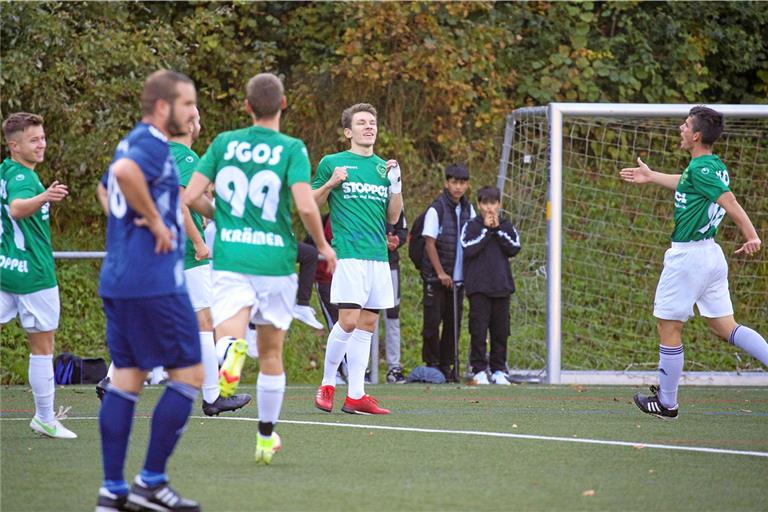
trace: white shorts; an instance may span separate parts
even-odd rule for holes
[[[184,271],[187,288],[191,303],[195,312],[211,307],[212,300],[211,271],[210,263],[191,268]]]
[[[234,272],[211,270],[213,296],[213,301],[211,309],[214,327],[231,317],[246,306],[251,308],[250,321],[255,324],[262,325],[270,324],[282,330],[287,330],[293,318],[293,309],[295,304],[297,288],[297,278],[296,274],[285,276],[261,276],[242,274]]]
[[[339,259],[331,283],[330,299],[333,304],[356,304],[366,309],[383,310],[391,308],[395,305],[392,281],[388,262],[356,259]]]
[[[693,307],[695,303],[701,315],[708,318],[719,318],[734,314],[729,292],[728,279],[728,267],[721,247],[712,239],[694,242],[680,243],[673,242],[672,247],[665,252],[663,270],[658,283],[654,303],[654,317],[665,320],[675,320],[684,322],[694,315]]]
[[[22,327],[29,333],[54,331],[58,328],[60,313],[59,287],[50,288],[27,294],[14,294],[0,290],[0,324],[4,324],[19,315]]]

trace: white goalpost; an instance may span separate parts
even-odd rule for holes
[[[503,209],[519,230],[524,249],[512,263],[518,289],[512,298],[509,362],[512,379],[544,381],[553,384],[634,384],[655,383],[658,339],[652,314],[653,295],[673,225],[673,198],[670,191],[652,185],[638,186],[622,182],[617,173],[623,167],[634,166],[638,156],[656,171],[682,173],[690,156],[679,148],[679,127],[694,104],[599,104],[553,103],[546,107],[517,108],[507,118],[497,184],[502,193]],[[713,150],[728,165],[732,189],[766,243],[768,223],[768,105],[708,105],[725,115],[726,128]],[[768,374],[759,362],[711,334],[698,316],[685,325],[686,366],[681,384],[768,386]],[[742,238],[732,221],[721,223],[717,238],[728,258],[730,288],[737,321],[768,335],[768,246],[752,259],[733,254]]]

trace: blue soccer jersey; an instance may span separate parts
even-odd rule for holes
[[[145,123],[140,123],[118,144],[110,169],[105,173],[109,200],[109,210],[106,247],[107,255],[102,265],[99,292],[102,297],[113,298],[135,298],[186,293],[183,259],[184,243],[183,217],[180,208],[178,173],[165,136],[157,129]],[[144,175],[152,198],[160,215],[174,236],[173,250],[164,254],[155,254],[155,238],[147,227],[134,225],[140,215],[129,206],[111,170],[113,163],[123,158],[130,159],[138,165]]]

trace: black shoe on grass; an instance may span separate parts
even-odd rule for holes
[[[99,489],[98,501],[94,512],[122,512],[130,509],[126,509],[127,495],[117,495],[110,492],[105,488],[103,487]]]
[[[99,400],[103,400],[108,388],[110,381],[110,377],[105,377],[97,383],[95,387],[97,396]]]
[[[203,400],[202,408],[204,413],[208,416],[212,416],[220,414],[221,412],[234,411],[243,407],[252,401],[252,397],[248,394],[236,394],[230,397],[226,397],[219,396],[213,403],[209,403]]]
[[[197,502],[183,498],[166,482],[155,486],[146,486],[137,476],[129,492],[126,505],[128,510],[143,512],[147,511],[170,512],[200,512],[201,508]]]
[[[638,408],[643,412],[657,417],[661,419],[668,419],[666,420],[676,419],[678,415],[678,408],[669,409],[662,405],[657,395],[659,390],[658,386],[650,386],[651,396],[646,396],[639,394],[634,394],[634,401]]]

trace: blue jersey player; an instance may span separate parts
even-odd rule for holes
[[[101,406],[99,418],[104,476],[96,512],[133,509],[168,511],[198,511],[198,503],[180,497],[167,483],[166,464],[185,426],[203,379],[197,323],[184,282],[184,241],[177,169],[166,139],[184,133],[196,111],[196,92],[192,80],[179,73],[161,69],[147,78],[141,95],[142,120],[119,144],[109,169],[108,186],[109,213],[107,229],[107,255],[102,266],[99,289],[107,322],[107,341],[115,370]],[[135,406],[148,371],[157,366],[166,367],[170,378],[152,416],[150,440],[144,465],[130,489],[123,473]]]

